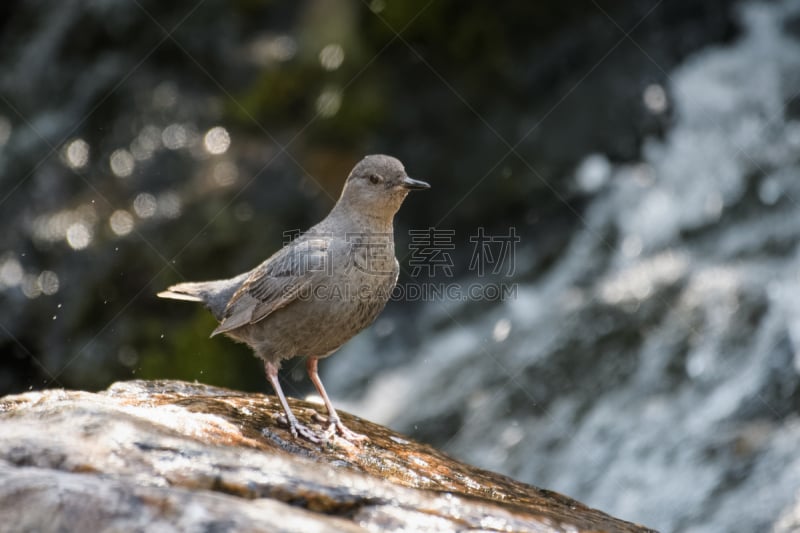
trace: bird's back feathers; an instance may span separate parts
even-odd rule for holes
[[[260,321],[275,311],[286,306],[297,298],[300,293],[316,279],[325,276],[331,242],[330,235],[320,238],[310,234],[305,234],[283,248],[249,273],[227,303],[219,326],[212,332],[212,336]]]

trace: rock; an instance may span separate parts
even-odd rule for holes
[[[357,447],[338,438],[322,447],[293,439],[277,419],[281,408],[274,397],[175,381],[132,381],[116,383],[102,393],[60,390],[34,392],[0,398],[0,531],[17,531],[347,531],[380,530],[448,531],[461,530],[504,531],[604,531],[641,532],[650,530],[591,509],[567,497],[458,462],[428,446],[408,440],[390,430],[342,412],[346,425],[370,437],[369,443]],[[290,399],[291,406],[304,424],[317,425],[316,404]]]

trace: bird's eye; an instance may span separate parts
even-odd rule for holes
[[[369,181],[373,184],[377,184],[381,182],[382,180],[383,179],[379,176],[375,174],[371,174],[369,177]]]

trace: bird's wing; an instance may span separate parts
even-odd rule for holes
[[[227,305],[219,326],[212,332],[212,336],[260,321],[275,311],[294,301],[317,280],[329,274],[331,266],[330,240],[323,238],[299,238],[277,252],[254,270],[233,295]]]

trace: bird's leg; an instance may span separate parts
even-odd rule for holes
[[[346,427],[341,421],[327,394],[318,374],[318,358],[312,357],[308,357],[306,361],[306,368],[309,376],[323,400],[327,410],[329,426],[325,433],[327,437],[331,435],[337,430],[341,433],[344,438],[350,441],[355,441],[368,440],[367,436],[355,432]]]
[[[320,437],[314,433],[311,429],[301,424],[297,419],[291,410],[285,397],[278,379],[278,366],[268,360],[265,364],[266,375],[278,397],[285,413],[289,424],[291,433],[295,438],[299,435],[312,442],[317,443],[321,442]]]

